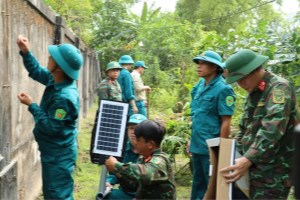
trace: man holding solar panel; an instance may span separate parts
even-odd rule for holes
[[[136,163],[124,163],[118,162],[116,158],[111,156],[105,162],[108,171],[114,174],[119,180],[127,181],[127,185],[134,184],[138,185],[135,197],[137,199],[176,199],[176,190],[174,182],[174,175],[171,164],[166,153],[162,152],[160,146],[165,134],[165,127],[156,121],[146,120],[137,125],[134,130],[134,134],[136,138],[136,144],[135,148],[137,153],[141,155]]]
[[[106,196],[105,195],[105,199],[134,199],[137,188],[137,184],[134,180],[130,180],[130,183],[127,179],[123,180],[122,178],[118,179],[115,175],[109,175],[106,180],[106,186],[112,189],[110,193]],[[136,138],[134,134],[134,130],[137,125],[147,119],[144,115],[138,114],[135,114],[131,115],[128,121],[127,126],[128,131],[127,132],[129,140],[128,140],[126,145],[125,150],[123,161],[123,163],[136,163],[139,157],[139,155],[135,147],[136,143]],[[113,185],[118,184],[119,183],[120,185],[118,189],[113,189]]]

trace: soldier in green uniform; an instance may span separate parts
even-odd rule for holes
[[[73,183],[72,172],[75,166],[77,154],[77,144],[76,139],[78,131],[77,128],[77,123],[80,110],[80,105],[78,92],[76,82],[79,76],[79,71],[83,63],[83,58],[81,53],[77,48],[70,44],[54,45],[49,45],[48,48],[50,55],[47,68],[42,67],[35,58],[30,50],[30,45],[28,39],[19,34],[17,41],[24,64],[31,78],[46,86],[40,105],[34,102],[31,96],[25,92],[18,95],[20,102],[28,106],[28,110],[34,116],[35,126],[33,132],[36,141],[37,141],[41,155],[42,170],[43,194],[45,199],[63,199],[68,200],[73,199]]]
[[[100,107],[100,102],[101,100],[105,100],[122,101],[122,93],[121,88],[117,80],[120,74],[120,71],[122,68],[118,62],[113,61],[109,63],[108,63],[106,67],[106,72],[107,76],[99,85],[97,89],[98,97],[99,101],[98,103],[98,107]],[[94,141],[94,138],[97,127],[98,116],[99,114],[99,109],[97,109],[97,110],[92,131],[92,140],[90,141]],[[91,152],[89,153],[92,153],[92,149],[91,147]]]
[[[220,55],[214,51],[208,50],[197,56],[193,60],[197,65],[197,76],[202,77],[199,81],[193,88],[191,92],[192,99],[190,106],[191,110],[192,128],[191,126],[192,131],[189,151],[192,156],[193,178],[192,184],[191,199],[203,199],[209,182],[209,152],[206,140],[218,137],[228,138],[230,132],[231,116],[233,115],[235,106],[235,94],[231,86],[226,84],[222,75],[224,70],[224,66]]]
[[[122,101],[122,95],[121,88],[118,82],[117,81],[118,76],[119,78],[120,71],[122,68],[118,62],[113,61],[109,63],[108,62],[106,69],[107,76],[100,84],[98,88],[98,92],[99,102],[103,99],[107,100]]]
[[[122,71],[121,69],[120,75],[117,80],[119,83],[121,87],[122,91],[122,101],[126,103],[129,103],[129,107],[128,114],[130,116],[133,114],[138,113],[138,109],[135,102],[135,98],[133,81],[129,71],[134,63],[134,62],[131,56],[127,55],[122,55],[119,60],[119,63],[122,67]]]
[[[294,149],[293,142],[293,131],[297,121],[297,103],[295,91],[291,83],[283,78],[265,70],[262,66],[269,58],[267,56],[259,55],[250,50],[243,49],[229,57],[225,64],[228,71],[227,83],[237,82],[239,86],[246,90],[249,94],[246,100],[243,116],[240,123],[240,130],[236,137],[237,139],[237,149],[243,156],[235,160],[235,164],[221,170],[228,183],[237,181],[249,168],[250,178],[250,199],[287,199],[291,187],[290,172],[291,174],[292,157]]]
[[[109,175],[106,180],[106,186],[110,188],[111,188],[111,192],[106,196],[105,195],[105,199],[132,199],[136,196],[135,195],[137,188],[137,184],[134,180],[129,183],[127,179],[122,180],[122,178],[118,179],[115,175]],[[132,115],[131,115],[128,121],[127,126],[128,132],[127,130],[128,138],[130,140],[127,141],[123,160],[122,162],[125,163],[135,163],[138,161],[139,155],[135,147],[136,145],[136,138],[134,132],[135,127],[140,123],[148,119],[144,115],[140,114],[134,114]],[[113,186],[119,183],[119,188],[114,190]]]
[[[105,164],[108,170],[109,171],[115,174],[118,179],[129,179],[128,184],[136,182],[138,183],[138,187],[135,199],[176,199],[176,190],[174,182],[174,176],[170,161],[167,155],[160,148],[161,141],[162,141],[165,134],[165,127],[156,121],[146,120],[137,125],[134,133],[136,137],[136,146],[137,153],[141,155],[141,156],[137,163],[120,163],[112,156],[106,160]]]

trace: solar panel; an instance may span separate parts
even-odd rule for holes
[[[97,111],[96,127],[94,127],[93,135],[91,145],[92,155],[91,155],[93,163],[104,164],[105,157],[109,156],[122,157],[126,128],[128,108],[130,106],[126,103],[106,100],[101,100],[98,112]]]

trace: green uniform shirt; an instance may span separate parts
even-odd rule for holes
[[[134,90],[133,81],[129,71],[127,69],[123,68],[122,70],[121,68],[120,74],[117,80],[121,87],[122,93],[122,101],[126,103],[127,103],[131,100],[133,100],[135,99]]]
[[[294,128],[297,120],[296,95],[293,87],[288,81],[267,71],[259,87],[250,93],[245,104],[245,111],[240,124],[240,131],[237,136],[237,149],[254,164],[250,167],[250,186],[256,188],[275,188],[290,187],[290,179],[289,175],[291,171],[292,158],[293,150],[294,150],[292,137]],[[251,197],[255,199],[258,194],[251,192]],[[262,192],[256,190],[256,193]]]
[[[33,103],[28,107],[29,110],[34,117],[35,125],[33,132],[41,153],[43,192],[44,199],[73,199],[73,184],[72,172],[74,168],[77,156],[77,146],[76,137],[78,132],[77,129],[77,123],[80,109],[78,92],[77,90],[76,81],[69,79],[63,82],[55,83],[52,75],[46,68],[42,67],[34,57],[31,52],[24,55],[21,52],[24,64],[31,78],[46,86],[40,105]]]
[[[138,164],[130,163],[126,164],[122,163],[116,163],[114,172],[117,177],[127,178],[131,181],[133,179],[138,182],[138,189],[136,195],[136,199],[176,199],[176,190],[174,182],[174,176],[170,161],[165,153],[160,150],[162,149],[157,149],[153,152],[151,160],[146,163],[142,156],[137,163]]]
[[[207,155],[209,154],[207,145],[206,140],[211,138],[220,137],[220,131],[222,123],[221,116],[232,116],[234,112],[235,104],[235,94],[231,86],[226,84],[223,77],[220,74],[215,77],[206,85],[205,83],[205,79],[202,78],[194,88],[193,88],[191,93],[192,99],[190,106],[191,107],[192,129],[191,141],[190,148],[190,152],[200,154]]]
[[[122,94],[121,89],[119,84],[116,80],[111,82],[110,84],[109,80],[111,80],[107,77],[101,82],[98,88],[98,94],[99,100],[103,99],[107,100],[122,101]]]
[[[35,125],[33,132],[42,155],[59,155],[76,150],[77,122],[80,108],[79,97],[75,80],[70,79],[66,81],[58,83],[55,83],[52,75],[47,69],[39,65],[38,61],[34,57],[30,51],[27,55],[22,55],[24,64],[31,78],[46,86],[40,105],[34,103],[29,106],[29,110],[34,117]]]

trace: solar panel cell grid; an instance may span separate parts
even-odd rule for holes
[[[126,126],[128,108],[128,104],[117,102],[102,100],[100,103],[100,108],[98,118],[97,128],[93,153],[98,153],[104,155],[109,155],[120,156],[121,151],[123,146],[125,130]]]

